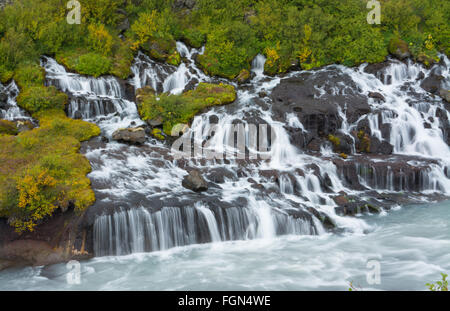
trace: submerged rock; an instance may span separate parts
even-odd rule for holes
[[[368,96],[371,98],[373,98],[383,102],[385,102],[385,98],[381,93],[377,92],[369,92]]]
[[[206,181],[198,170],[193,170],[188,174],[190,175],[185,176],[185,177],[182,182],[183,187],[184,187],[193,191],[198,192],[203,192],[208,190],[208,185]]]
[[[446,101],[449,103],[450,103],[450,90],[445,89],[441,88],[439,92],[440,97],[441,97]]]
[[[112,136],[113,139],[119,141],[132,144],[141,144],[145,143],[146,139],[145,130],[141,127],[136,127],[138,128],[134,128],[120,129],[114,132]]]

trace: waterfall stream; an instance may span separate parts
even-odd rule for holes
[[[208,148],[218,154],[234,154],[240,151],[235,145],[236,124],[246,129],[245,144],[256,158],[241,160],[231,158],[207,160],[198,155],[184,161],[175,160],[169,146],[150,138],[142,147],[128,146],[113,141],[87,144],[83,151],[92,164],[93,171],[89,175],[98,200],[92,209],[96,216],[94,223],[94,250],[96,256],[118,255],[163,250],[184,245],[235,240],[264,239],[282,235],[319,235],[327,232],[327,223],[344,232],[363,233],[374,228],[361,218],[342,215],[336,212],[337,204],[333,198],[342,193],[368,199],[383,207],[382,201],[373,194],[407,191],[420,200],[426,195],[450,195],[450,148],[445,140],[438,114],[445,113],[448,121],[450,116],[441,99],[433,98],[419,87],[418,77],[421,72],[426,77],[432,72],[417,64],[392,61],[385,71],[383,80],[364,71],[366,64],[354,69],[341,66],[329,66],[313,72],[292,72],[281,77],[264,76],[265,57],[259,54],[252,63],[252,80],[242,86],[230,81],[237,89],[238,99],[231,105],[213,108],[195,117],[186,135],[200,146],[208,139]],[[127,95],[126,83],[136,90],[148,84],[159,93],[179,94],[201,82],[216,82],[225,80],[205,76],[194,62],[195,54],[203,52],[177,43],[178,50],[185,61],[178,67],[157,63],[141,53],[137,55],[132,67],[133,76],[126,82],[113,77],[90,78],[68,72],[52,58],[44,57],[41,64],[46,71],[48,83],[69,94],[70,102],[68,109],[69,116],[97,123],[105,137],[110,138],[115,130],[133,125],[144,125],[138,115],[136,105]],[[381,92],[386,100],[382,102],[367,98],[371,111],[354,120],[348,118],[347,107],[339,107],[340,133],[350,136],[358,127],[360,121],[367,118],[372,136],[393,146],[393,155],[369,158],[357,153],[355,148],[346,160],[331,152],[329,145],[324,144],[318,153],[308,152],[292,142],[289,129],[308,135],[308,127],[292,112],[282,116],[283,120],[274,114],[270,94],[281,82],[307,74],[313,76],[329,72],[349,78],[356,86],[355,90],[349,85],[316,85],[315,98],[319,100],[331,95],[350,96],[355,92],[366,98],[370,92]],[[201,169],[211,186],[208,191],[200,195],[183,188],[181,184],[187,168]],[[254,124],[264,126],[257,145],[247,130]],[[449,82],[449,60],[443,56],[445,63],[441,73]],[[414,169],[403,171],[393,165],[397,160]],[[390,125],[389,136],[384,135],[382,126]]]

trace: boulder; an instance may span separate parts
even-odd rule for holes
[[[144,128],[140,127],[135,127],[137,128],[132,128],[120,129],[114,132],[112,136],[113,139],[119,141],[132,144],[141,144],[145,143],[146,139],[146,136]]]
[[[384,102],[385,102],[385,98],[381,93],[377,92],[369,92],[368,96],[371,98]]]
[[[238,83],[241,84],[245,83],[249,81],[251,76],[249,71],[245,69],[243,69],[239,74],[236,79],[237,79]]]
[[[196,0],[174,0],[172,5],[174,9],[189,9],[189,10],[194,8],[196,4]]]
[[[450,103],[450,90],[449,90],[442,88],[441,88],[439,92],[440,97],[441,97],[446,101],[449,103]]]
[[[392,154],[393,150],[393,146],[385,140],[381,141],[376,137],[372,136],[370,140],[370,145],[369,149],[370,153],[375,154],[379,154],[388,155]]]
[[[404,41],[398,38],[392,38],[389,44],[389,52],[398,59],[403,60],[410,57],[411,55],[410,50],[409,52],[408,44]]]
[[[424,79],[420,85],[424,90],[433,94],[437,94],[438,92],[441,88],[441,84],[444,79],[445,78],[441,75],[435,73],[431,73],[428,77]]]
[[[305,143],[307,145],[315,138],[320,137],[326,139],[330,133],[335,135],[342,125],[342,119],[339,114],[339,110],[346,112],[348,122],[352,123],[359,119],[362,115],[370,112],[367,97],[361,94],[357,86],[351,78],[346,74],[334,69],[330,69],[318,72],[304,72],[293,77],[282,80],[273,90],[270,96],[274,104],[272,106],[275,121],[286,122],[286,114],[292,114],[296,115],[310,135]]]
[[[208,185],[204,178],[202,176],[199,170],[193,170],[186,176],[185,176],[182,182],[182,186],[195,192],[203,192],[208,190]]]
[[[19,133],[20,133],[32,130],[35,127],[32,122],[31,122],[27,120],[25,121],[17,121],[16,124],[17,129]]]

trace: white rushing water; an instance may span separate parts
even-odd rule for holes
[[[17,104],[16,99],[19,93],[19,90],[14,80],[5,86],[0,83],[0,119],[4,119],[12,121],[16,120],[31,119],[23,110],[19,108]]]
[[[367,235],[351,234],[340,236],[330,234],[318,236],[287,236],[266,240],[240,241],[191,246],[150,253],[138,253],[126,256],[98,258],[81,263],[81,284],[67,284],[66,277],[69,270],[65,264],[50,266],[8,270],[0,273],[0,290],[192,290],[348,290],[350,281],[357,288],[363,290],[427,290],[426,283],[438,281],[441,273],[450,271],[450,227],[448,221],[450,217],[450,201],[437,204],[410,206],[394,211],[388,216],[377,216],[364,219],[376,229]],[[379,285],[367,282],[374,267],[370,264],[379,263],[380,271]]]
[[[237,127],[244,127],[244,146],[255,156],[245,163],[234,158],[205,160],[200,153],[185,161],[185,166],[205,171],[207,180],[216,184],[200,197],[183,188],[181,182],[186,173],[167,146],[150,138],[142,147],[130,147],[113,141],[99,146],[87,147],[86,154],[94,169],[90,175],[97,195],[97,205],[109,207],[97,216],[94,225],[94,247],[96,256],[123,255],[139,252],[153,252],[192,244],[238,240],[271,239],[283,235],[324,235],[327,231],[324,221],[347,233],[362,234],[375,229],[363,218],[338,215],[333,197],[343,193],[362,198],[371,198],[370,191],[385,193],[411,192],[419,198],[426,194],[450,194],[449,168],[450,152],[439,123],[438,108],[450,117],[441,99],[432,98],[420,88],[417,78],[421,72],[427,77],[431,71],[412,63],[392,62],[385,71],[386,80],[382,81],[373,75],[364,72],[365,64],[358,68],[348,68],[341,66],[329,66],[314,73],[328,72],[349,77],[355,82],[360,93],[366,96],[371,92],[380,92],[385,98],[384,103],[368,98],[372,111],[360,118],[367,117],[372,135],[381,141],[386,140],[394,146],[394,154],[401,156],[416,156],[407,163],[417,168],[412,174],[400,172],[393,166],[399,158],[375,158],[358,162],[358,155],[351,156],[345,163],[355,158],[354,168],[361,188],[350,187],[346,170],[335,166],[337,157],[326,144],[321,146],[322,156],[308,153],[292,143],[286,126],[307,132],[295,113],[287,113],[284,123],[274,119],[270,97],[259,95],[268,94],[283,80],[301,75],[305,72],[293,72],[283,77],[268,77],[264,75],[265,56],[257,55],[252,64],[253,79],[243,87],[229,81],[237,88],[238,98],[235,104],[224,107],[216,107],[194,119],[186,135],[200,146],[208,139],[207,150],[215,154],[245,154],[246,150],[234,145]],[[125,82],[113,77],[92,78],[69,73],[52,58],[44,58],[42,64],[46,71],[48,81],[70,95],[69,115],[98,123],[106,137],[110,137],[114,130],[132,125],[141,125],[135,103],[127,99]],[[206,76],[195,64],[195,54],[203,52],[177,42],[177,48],[185,61],[178,67],[158,63],[139,52],[132,67],[133,76],[128,82],[136,90],[148,84],[158,92],[178,94],[200,82],[227,81]],[[349,134],[355,130],[360,120],[349,122],[346,112],[347,107],[337,107],[342,122],[340,133]],[[331,94],[352,94],[353,90],[347,85],[331,86]],[[257,139],[248,131],[256,121],[262,131]],[[316,86],[318,99],[328,95],[324,85]],[[391,125],[390,138],[383,137],[381,127],[386,124]],[[442,69],[442,73],[448,80],[448,69]],[[409,94],[412,88],[417,94]],[[223,179],[216,183],[215,178]]]

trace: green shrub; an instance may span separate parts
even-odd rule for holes
[[[448,275],[443,273],[441,273],[442,279],[441,281],[438,281],[434,284],[427,283],[426,285],[429,289],[431,291],[448,291],[448,281],[447,279]]]
[[[73,120],[66,117],[63,110],[46,110],[33,115],[40,120],[40,127],[14,136],[0,136],[0,162],[4,164],[0,166],[0,217],[6,217],[17,232],[31,231],[47,217],[51,215],[57,207],[66,208],[73,202],[77,210],[81,211],[94,203],[95,197],[90,185],[90,181],[86,176],[91,170],[89,162],[86,158],[78,153],[80,146],[80,141],[87,140],[94,136],[99,135],[100,129],[95,125],[79,120]]]
[[[112,64],[111,60],[106,57],[96,53],[90,53],[79,56],[76,62],[75,67],[76,71],[80,73],[80,74],[91,75],[95,77],[98,77],[102,75],[107,74],[111,70]]]
[[[64,109],[68,99],[68,96],[64,93],[61,92],[52,86],[48,87],[40,86],[33,86],[22,90],[17,99],[18,105],[22,108],[33,114],[39,111],[51,109]]]
[[[163,94],[158,97],[151,93],[141,96],[143,97],[138,105],[139,112],[143,120],[152,120],[161,119],[163,124],[163,129],[165,134],[170,135],[173,127],[177,124],[186,124],[190,122],[196,114],[207,108],[212,106],[232,103],[236,98],[236,93],[234,87],[230,85],[219,84],[219,85],[214,84],[200,83],[196,89],[180,95],[175,95]]]
[[[23,89],[34,86],[43,86],[45,81],[45,73],[44,69],[40,66],[36,64],[22,64],[16,69],[15,73],[14,78],[19,87]]]
[[[0,120],[0,135],[17,135],[18,133],[17,127],[15,123],[7,120]]]

